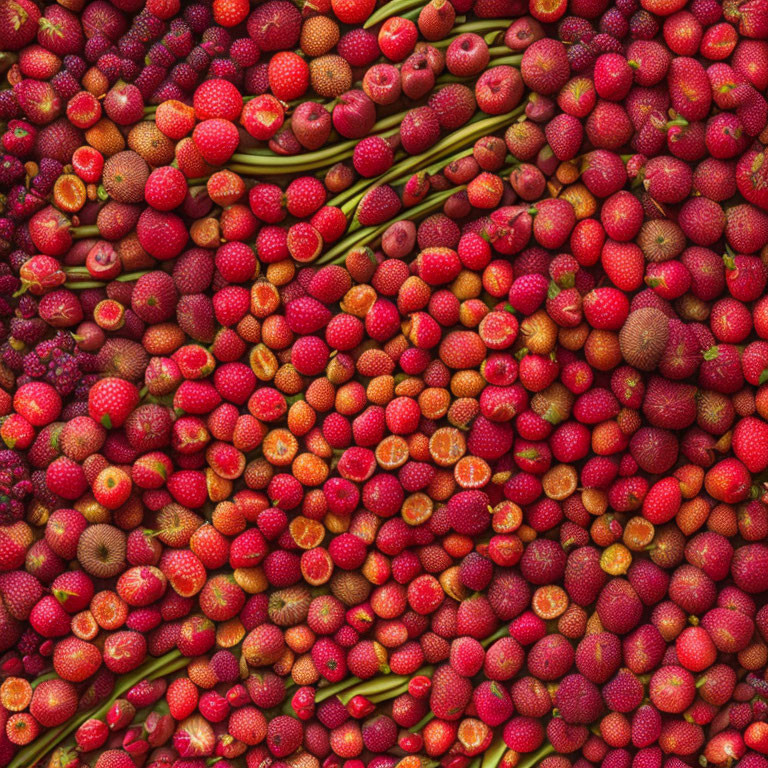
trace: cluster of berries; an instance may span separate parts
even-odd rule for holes
[[[0,560],[0,765],[12,768],[555,768],[768,768],[768,232],[768,8],[763,0],[498,0],[223,0],[0,0],[0,123]]]

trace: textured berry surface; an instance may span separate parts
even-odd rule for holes
[[[500,768],[768,768],[768,18],[763,0],[307,0],[79,0],[0,0],[0,27],[5,33],[0,106],[0,766],[63,768]]]

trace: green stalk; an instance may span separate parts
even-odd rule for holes
[[[94,281],[86,281],[82,282],[76,281],[66,281],[65,286],[73,290],[85,290],[97,288],[103,288],[106,283]]]
[[[420,6],[409,11],[400,14],[401,17],[412,21],[416,22],[420,14],[422,9]]]
[[[320,703],[357,684],[363,681],[356,677],[349,677],[337,683],[320,688],[315,695],[315,703]]]
[[[527,756],[527,758],[520,761],[516,767],[517,768],[533,768],[539,764],[544,759],[555,751],[554,747],[548,742],[535,752]]]
[[[507,625],[503,625],[503,626],[490,636],[481,641],[481,645],[486,649],[495,642],[500,639],[509,635],[509,630]]]
[[[522,61],[522,54],[518,54],[520,55],[515,55],[503,57],[494,61],[493,62],[493,66],[500,66],[507,65],[515,67],[519,67]]]
[[[417,724],[408,729],[410,733],[419,733],[435,716],[434,712],[430,712],[422,718]]]
[[[89,273],[75,273],[67,271],[66,273],[68,278],[72,277],[72,280],[67,279],[67,286],[76,290],[81,290],[104,287],[107,283],[104,281],[90,280],[80,280],[79,278],[89,277]],[[119,282],[135,282],[142,276],[148,273],[149,269],[137,272],[122,274],[115,278],[114,281]]]
[[[365,228],[348,237],[324,254],[315,262],[316,266],[343,261],[348,251],[356,247],[364,246],[380,237],[391,225],[398,221],[407,220],[417,220],[439,208],[452,195],[467,188],[465,184],[433,195],[419,205],[405,210],[399,215],[380,225]]]
[[[483,755],[480,768],[496,768],[508,749],[506,744],[501,736],[497,736]]]
[[[351,139],[338,144],[332,144],[313,152],[290,156],[263,155],[260,150],[244,150],[232,156],[231,161],[236,163],[247,164],[253,162],[252,157],[270,157],[272,161],[269,165],[272,169],[278,167],[284,171],[297,170],[291,166],[302,165],[320,160],[331,160],[335,162],[341,159],[339,155],[353,149],[359,143],[359,139]],[[398,127],[407,112],[407,110],[384,118],[375,123],[371,130],[371,135],[380,133]],[[272,173],[278,172],[273,169]]]
[[[43,682],[50,680],[59,678],[58,674],[54,671],[52,671],[47,673],[40,676],[31,682],[31,687],[33,690],[39,685]]]
[[[104,719],[114,701],[143,679],[152,680],[179,670],[189,664],[189,659],[182,656],[177,649],[163,656],[146,662],[133,672],[118,679],[115,688],[109,698],[100,706],[79,714],[66,723],[49,731],[19,752],[7,768],[29,768],[37,763],[45,754],[53,749],[90,718]]]
[[[486,33],[494,33],[494,37],[499,31],[506,31],[514,20],[496,19],[498,20],[484,20],[471,22],[454,27],[451,31],[451,37],[431,43],[435,48],[446,48],[459,36],[463,34],[472,33],[482,35]]]
[[[346,706],[351,699],[359,695],[368,698],[396,688],[403,684],[408,682],[408,677],[402,676],[390,675],[373,678],[346,690],[338,694],[340,701]]]
[[[456,154],[442,162],[442,167],[467,153],[463,150],[456,153],[457,148],[473,144],[479,138],[503,127],[524,112],[525,103],[512,111],[503,115],[483,118],[483,113],[474,116],[471,121],[457,131],[447,136],[420,155],[414,155],[403,161],[394,165],[385,174],[367,182],[372,187],[400,180],[404,182],[425,165],[434,165],[436,161],[452,152]],[[347,217],[354,211],[367,190],[344,204],[342,209]],[[338,196],[335,200],[350,192],[348,191]]]
[[[408,682],[405,683],[376,695],[372,695],[367,697],[372,703],[377,704],[396,698],[403,694],[408,693]]]
[[[97,225],[88,225],[70,228],[70,234],[74,240],[83,239],[99,236],[100,233]]]
[[[424,4],[424,0],[393,0],[381,7],[368,18],[363,27],[367,29],[391,17],[400,15],[415,8],[419,8]]]

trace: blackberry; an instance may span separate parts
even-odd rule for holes
[[[618,53],[623,51],[623,47],[620,41],[610,34],[602,33],[595,35],[590,44],[593,50],[601,54],[604,53]]]
[[[194,39],[189,25],[181,19],[175,19],[171,24],[170,31],[163,38],[163,42],[168,49],[173,53],[176,58],[182,58],[188,55],[194,45]]]
[[[10,295],[14,294],[21,284],[19,280],[14,274],[6,274],[1,276],[0,277],[0,294],[5,295]]]
[[[114,85],[120,77],[120,71],[121,59],[117,53],[108,52],[101,56],[97,62],[97,66],[100,71],[107,79],[110,85]]]
[[[28,376],[37,379],[41,378],[45,375],[47,368],[47,362],[40,357],[36,351],[32,351],[23,356],[23,371]]]
[[[76,79],[80,80],[85,74],[88,68],[87,64],[83,58],[77,55],[71,54],[63,57],[63,63],[64,69],[72,75]]]
[[[62,503],[58,497],[49,490],[46,481],[46,474],[45,470],[35,470],[31,475],[31,481],[34,488],[34,496],[37,501],[50,508],[55,508]]]
[[[229,53],[230,57],[236,64],[244,69],[253,65],[258,61],[260,53],[258,47],[254,41],[249,38],[242,38],[235,41],[232,45]]]
[[[114,51],[112,43],[105,35],[99,33],[87,40],[85,47],[85,57],[88,62],[92,64],[98,61],[100,57],[111,51]]]
[[[47,328],[47,324],[41,319],[37,317],[31,318],[20,318],[16,317],[11,319],[10,324],[11,333],[13,338],[28,345],[34,345],[41,339],[46,332]]]
[[[70,401],[65,405],[61,416],[62,420],[67,421],[79,416],[88,416],[88,404],[87,400],[77,400],[75,401]]]
[[[586,20],[582,18],[573,16],[568,16],[561,21],[558,27],[558,36],[560,40],[566,44],[580,42],[586,33],[594,32],[592,25]]]
[[[639,10],[630,17],[630,34],[633,39],[652,40],[659,33],[659,24],[653,15],[645,10]]]
[[[0,119],[7,120],[17,117],[20,113],[20,109],[15,95],[12,89],[8,89],[6,90],[0,91]]]
[[[27,677],[34,678],[40,675],[50,664],[49,660],[44,657],[39,653],[23,656],[24,673]]]
[[[16,235],[16,224],[9,218],[0,218],[0,252],[7,253],[10,249]]]
[[[59,161],[49,157],[42,157],[39,163],[39,169],[38,173],[31,182],[32,187],[39,195],[46,196],[52,192],[54,184],[63,171],[63,165]]]
[[[35,653],[43,642],[43,638],[29,626],[23,633],[20,639],[16,645],[16,648],[23,657]]]
[[[251,95],[260,95],[265,93],[269,90],[268,71],[268,64],[264,63],[259,63],[247,69],[245,74],[244,85],[246,94]]]
[[[175,63],[176,59],[175,55],[161,42],[156,42],[151,47],[147,55],[148,61],[156,66],[169,67]]]
[[[16,156],[5,154],[0,159],[0,185],[8,187],[20,180],[24,177],[25,171],[23,163]]]
[[[56,343],[56,348],[70,353],[74,352],[76,347],[75,342],[71,334],[61,329],[56,332],[56,333],[53,339]]]
[[[14,225],[13,237],[12,244],[18,248],[24,250],[30,256],[37,254],[37,249],[31,237],[28,225],[25,223],[22,225]],[[5,224],[0,224],[0,250],[5,252],[5,241],[6,243],[5,233],[6,229]]]
[[[723,4],[718,0],[692,0],[689,10],[702,26],[710,26],[720,21],[723,14]]]
[[[139,75],[142,69],[138,63],[127,58],[123,58],[121,61],[120,73],[121,79],[132,83]]]
[[[133,84],[137,87],[146,101],[163,81],[168,71],[163,67],[159,67],[155,65],[146,65],[136,79]]]
[[[201,73],[207,70],[210,64],[211,57],[203,46],[197,44],[186,58],[185,62],[197,72]]]
[[[67,70],[62,70],[52,77],[50,82],[56,93],[64,103],[66,102],[82,89],[77,77],[71,72]]]
[[[37,300],[29,294],[25,294],[20,297],[17,308],[21,316],[27,319],[32,318],[37,316],[37,306],[38,308]],[[28,256],[25,259],[26,262]]]
[[[166,24],[164,22],[145,8],[134,18],[131,30],[139,39],[145,42],[149,42],[158,38],[164,33]]]
[[[153,105],[158,105],[167,100],[183,100],[185,97],[185,91],[172,81],[166,79],[158,88],[149,99],[149,103]]]
[[[618,39],[623,39],[629,32],[629,24],[627,19],[618,8],[612,8],[607,10],[600,19],[599,26],[600,32],[610,35]]]
[[[170,80],[184,90],[190,91],[197,85],[199,78],[197,71],[187,63],[183,62],[177,64],[172,70],[170,74]]]
[[[146,44],[135,35],[129,33],[123,36],[118,43],[118,50],[121,56],[128,58],[139,63],[143,62],[146,52]]]
[[[212,61],[208,73],[209,77],[219,78],[224,79],[236,84],[242,79],[243,75],[239,67],[230,58],[217,58]]]
[[[594,63],[596,56],[588,47],[580,43],[577,43],[568,47],[567,54],[570,67],[574,72],[582,72],[590,68]]]
[[[213,20],[212,11],[210,7],[204,4],[194,4],[186,7],[183,14],[184,20],[188,23],[195,34],[202,34],[204,30],[210,26]]]
[[[232,44],[232,37],[224,28],[217,26],[211,26],[202,34],[202,42],[207,50],[212,50],[214,56],[227,55]]]
[[[56,391],[63,396],[69,395],[76,387],[81,377],[81,371],[75,357],[57,348],[53,354],[51,359],[48,363],[44,378],[50,384],[55,387]]]
[[[45,206],[46,202],[44,198],[33,189],[29,190],[22,183],[13,187],[8,193],[6,200],[6,205],[9,217],[17,221],[25,221]]]

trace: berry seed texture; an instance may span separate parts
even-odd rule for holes
[[[0,768],[768,768],[768,1],[744,0],[0,0]]]

